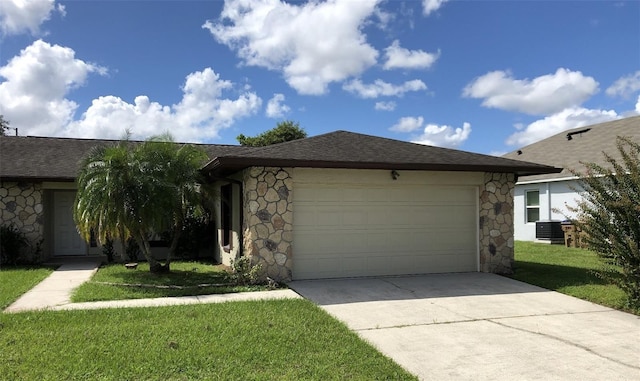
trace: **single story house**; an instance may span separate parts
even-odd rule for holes
[[[476,271],[510,273],[513,265],[513,191],[517,177],[560,172],[560,169],[545,165],[399,141],[343,131],[336,132],[265,147],[246,147],[226,145],[203,145],[211,160],[201,169],[219,189],[220,206],[216,212],[216,259],[226,264],[243,254],[262,264],[269,277],[280,280]],[[80,240],[73,223],[71,209],[75,194],[75,179],[80,159],[95,145],[114,144],[114,141],[33,137],[0,137],[0,206],[3,224],[14,223],[34,242],[43,240],[43,257],[99,254],[99,249]]]
[[[557,222],[575,217],[568,208],[576,205],[576,201],[580,198],[579,192],[580,188],[576,177],[571,173],[572,169],[581,172],[584,168],[581,162],[594,162],[601,165],[606,165],[603,152],[619,159],[616,141],[618,136],[628,137],[640,143],[640,115],[608,122],[571,129],[511,152],[502,157],[520,160],[564,168],[562,172],[520,176],[515,186],[514,213],[515,240],[532,241],[540,241],[541,235],[546,243],[550,241],[541,230],[545,229],[545,223],[550,222],[557,226]]]

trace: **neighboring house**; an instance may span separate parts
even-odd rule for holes
[[[585,169],[581,162],[594,162],[606,166],[603,154],[605,152],[615,158],[619,158],[616,142],[618,136],[626,136],[640,143],[640,116],[627,118],[568,130],[504,155],[504,158],[516,159],[564,168],[561,172],[535,175],[519,176],[515,188],[514,210],[515,240],[536,241],[540,231],[548,221],[560,221],[575,217],[567,208],[575,205],[580,196],[576,190],[580,188],[576,177],[571,173],[572,169],[580,172]],[[545,221],[541,224],[536,224],[537,221]]]
[[[241,255],[253,256],[273,279],[279,280],[472,271],[510,273],[513,265],[513,191],[516,176],[552,173],[561,170],[548,166],[340,131],[271,146],[254,148],[223,145],[204,145],[211,160],[202,170],[219,189],[220,205],[215,214],[217,232],[216,259],[226,264]],[[71,217],[71,208],[75,194],[75,178],[80,160],[92,146],[115,143],[102,140],[20,137],[0,137],[0,187],[2,224],[14,222],[33,241],[44,239],[44,257],[97,254],[100,248],[91,248],[79,238]]]

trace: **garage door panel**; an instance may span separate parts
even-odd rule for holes
[[[435,228],[442,227],[451,228],[469,226],[475,227],[475,209],[471,210],[467,207],[450,206],[446,207],[438,206],[410,208],[406,207],[394,208],[391,214],[389,208],[373,207],[368,210],[362,210],[363,207],[355,207],[345,206],[344,208],[330,207],[324,208],[320,207],[296,208],[296,229],[328,227],[332,229],[340,225],[367,225],[371,227],[379,226],[384,227],[391,225],[395,228],[409,227],[413,225],[429,226]]]
[[[342,212],[343,224],[346,225],[352,225],[361,226],[368,222],[368,217],[366,212],[361,210],[347,210]]]
[[[470,186],[451,187],[417,186],[364,187],[355,185],[339,187],[307,184],[301,185],[295,184],[294,189],[294,207],[293,278],[298,279],[409,274],[460,271],[477,271],[477,189]]]
[[[329,249],[336,252],[349,252],[360,249],[359,251],[371,253],[384,252],[392,250],[411,248],[417,252],[423,251],[425,248],[429,250],[457,250],[474,246],[476,240],[475,229],[458,229],[454,232],[444,229],[433,229],[427,231],[417,228],[402,230],[367,230],[359,228],[344,229],[339,232],[326,230],[327,235],[322,237],[317,234],[320,230],[314,232],[310,231],[306,233],[296,233],[294,247],[307,252],[315,247],[322,250]]]
[[[368,188],[366,191],[366,197],[364,201],[373,202],[383,202],[387,201],[389,196],[388,194],[388,190],[385,188]]]
[[[475,205],[476,201],[475,196],[476,194],[475,189],[468,187],[431,187],[425,196],[428,196],[430,200],[436,200],[442,203],[447,203],[461,205]]]
[[[315,200],[316,189],[310,188],[300,187],[296,187],[295,192],[295,199],[297,203],[310,202],[314,202]]]
[[[367,189],[361,188],[351,188],[349,189],[343,189],[343,191],[341,195],[342,199],[342,201],[347,202],[362,202],[363,199],[365,199],[365,190]]]

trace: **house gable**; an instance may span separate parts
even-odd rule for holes
[[[528,175],[523,175],[518,178],[519,183],[530,182],[545,182],[573,178],[572,169],[580,171],[584,169],[582,162],[594,162],[601,165],[608,165],[604,159],[603,151],[615,158],[619,158],[616,142],[619,135],[630,138],[634,141],[640,141],[640,116],[632,117],[594,125],[580,127],[568,130],[511,152],[502,157],[505,158],[525,161],[563,168],[562,172]]]

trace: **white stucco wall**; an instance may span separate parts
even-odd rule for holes
[[[532,190],[538,190],[540,198],[540,220],[562,221],[573,217],[573,214],[568,210],[567,206],[575,206],[579,196],[572,188],[578,187],[577,181],[573,179],[550,182],[526,183],[520,183],[516,184],[514,195],[514,223],[515,239],[525,241],[535,241],[535,237],[536,229],[535,222],[527,223],[526,216],[525,193]]]

